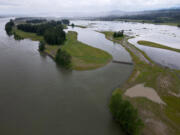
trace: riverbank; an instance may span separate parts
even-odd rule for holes
[[[62,49],[67,51],[72,57],[72,68],[75,70],[90,70],[99,68],[104,66],[109,63],[112,59],[112,56],[106,52],[101,50],[87,45],[78,41],[77,38],[77,33],[72,31],[67,33],[67,38],[64,44],[60,46],[56,45],[50,45],[46,44],[46,46],[45,53],[46,53],[53,58],[55,58],[57,50],[61,47]],[[22,38],[26,38],[30,39],[34,41],[43,41],[43,37],[35,34],[34,33],[24,32],[15,28],[14,27],[13,32],[17,35]]]
[[[148,41],[141,40],[137,42],[140,46],[141,45],[152,47],[164,49],[172,51],[180,52],[180,49],[173,48],[163,45],[156,43]]]
[[[125,36],[119,39],[117,38],[113,38],[113,32],[101,32],[105,34],[106,38],[110,40],[121,44],[130,54],[133,60],[134,64],[134,71],[129,80],[125,83],[123,87],[116,89],[116,92],[123,92],[125,98],[129,100],[138,110],[139,113],[145,124],[145,127],[143,131],[144,134],[149,135],[163,134],[166,135],[176,135],[180,134],[180,116],[179,118],[180,110],[179,105],[180,101],[180,97],[174,96],[180,94],[180,80],[177,74],[178,71],[173,70],[156,65],[145,53],[128,42],[129,37]],[[143,85],[142,84],[146,87],[152,88],[156,92],[159,97],[165,104],[160,104],[149,99],[141,95],[132,97],[125,95],[125,94],[131,87],[131,90],[139,84]]]

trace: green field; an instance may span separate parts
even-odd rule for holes
[[[67,40],[62,48],[63,49],[67,51],[73,58],[73,65],[75,69],[80,70],[93,69],[104,66],[105,65],[111,61],[112,57],[112,56],[105,52],[99,49],[91,47],[82,43],[77,40],[77,33],[72,31],[67,34]]]
[[[13,32],[14,32],[19,36],[22,38],[25,38],[30,39],[34,41],[40,41],[44,40],[42,36],[38,36],[38,35],[34,33],[24,32],[15,28],[14,27]]]
[[[53,58],[55,58],[56,54],[57,51],[60,47],[68,52],[72,57],[72,61],[73,69],[78,70],[89,70],[99,68],[104,66],[109,63],[112,59],[112,56],[106,52],[101,50],[87,45],[78,41],[77,38],[77,34],[78,33],[70,31],[72,32],[68,32],[66,39],[66,41],[63,45],[59,46],[51,45],[46,45],[46,49],[45,52]],[[18,30],[14,28],[13,31],[19,36],[23,38],[27,38],[35,41],[39,41],[43,40],[43,36],[39,36],[33,33],[24,32],[20,30]]]
[[[138,41],[138,44],[142,45],[147,46],[158,48],[165,49],[172,51],[180,52],[180,49],[173,48],[166,46],[156,43],[148,41]]]

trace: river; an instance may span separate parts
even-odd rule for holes
[[[12,37],[8,37],[4,29],[4,25],[10,19],[0,19],[0,95],[0,134],[3,135],[118,135],[122,133],[118,125],[113,120],[108,108],[109,100],[113,91],[116,87],[121,86],[128,78],[133,70],[133,66],[127,65],[110,63],[105,67],[90,71],[66,71],[56,66],[55,62],[47,56],[41,55],[38,51],[38,43],[27,39],[19,41],[15,41]],[[95,39],[88,34],[89,40]],[[105,45],[102,41],[100,46]],[[117,58],[121,57],[118,53]],[[99,40],[95,43],[98,45]],[[122,57],[125,58],[123,52]],[[113,43],[111,43],[110,47]]]

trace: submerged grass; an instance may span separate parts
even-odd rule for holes
[[[180,49],[173,48],[163,45],[156,43],[148,41],[146,41],[140,40],[142,41],[138,41],[138,44],[142,45],[147,46],[158,48],[165,49],[172,51],[180,52]]]

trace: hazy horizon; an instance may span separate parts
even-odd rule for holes
[[[81,0],[75,0],[77,1],[69,0],[50,0],[52,1],[46,0],[33,0],[29,1],[25,0],[12,0],[14,1],[8,0],[0,0],[0,5],[1,15],[17,15],[21,16],[25,15],[30,16],[56,16],[60,17],[71,16],[69,17],[76,16],[96,15],[101,13],[101,14],[112,11],[116,10],[128,12],[136,11],[153,10],[166,8],[179,7],[180,5],[180,1],[178,0],[125,0],[127,1],[119,0],[85,0],[87,1]]]

